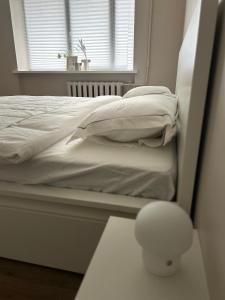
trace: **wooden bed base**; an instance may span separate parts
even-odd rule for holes
[[[0,182],[0,257],[4,257],[76,272],[84,273],[91,258],[109,216],[135,217],[140,208],[154,199],[147,199],[114,195],[84,191],[42,186],[22,186],[17,184]],[[191,21],[182,45],[179,56],[176,92],[179,98],[179,116],[178,145],[177,149],[178,155],[178,181],[176,202],[189,213],[191,208],[201,131],[210,65],[210,60],[212,51],[217,11],[217,0],[197,0],[198,4]]]

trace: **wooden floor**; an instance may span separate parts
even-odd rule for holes
[[[52,269],[5,259],[0,258],[0,300],[63,300],[72,300],[75,296],[83,277],[82,275],[69,272]]]

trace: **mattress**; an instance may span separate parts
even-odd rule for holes
[[[69,136],[31,159],[19,164],[0,163],[0,180],[22,184],[30,185],[36,185],[41,184],[60,187],[101,192],[165,200],[169,200],[173,199],[175,192],[177,167],[175,146],[174,142],[159,148],[150,148],[142,145],[134,144],[123,144],[103,141],[102,139],[78,139],[68,143]]]

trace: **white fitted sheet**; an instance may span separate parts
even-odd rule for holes
[[[66,144],[70,137],[66,138],[29,160],[19,164],[0,163],[0,180],[25,184],[44,184],[54,186],[118,194],[165,200],[171,200],[174,196],[175,192],[177,167],[176,158],[175,143],[173,142],[161,148],[150,148],[145,146],[134,144],[124,144],[109,142],[103,142],[102,140],[78,139]]]

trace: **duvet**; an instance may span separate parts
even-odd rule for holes
[[[7,97],[0,97],[0,161],[3,162],[19,163],[24,161],[43,151],[49,147],[67,136],[73,132],[81,120],[90,112],[100,106],[112,102],[121,98],[117,96],[103,96],[95,98],[82,98],[64,97],[42,96],[9,96]]]

